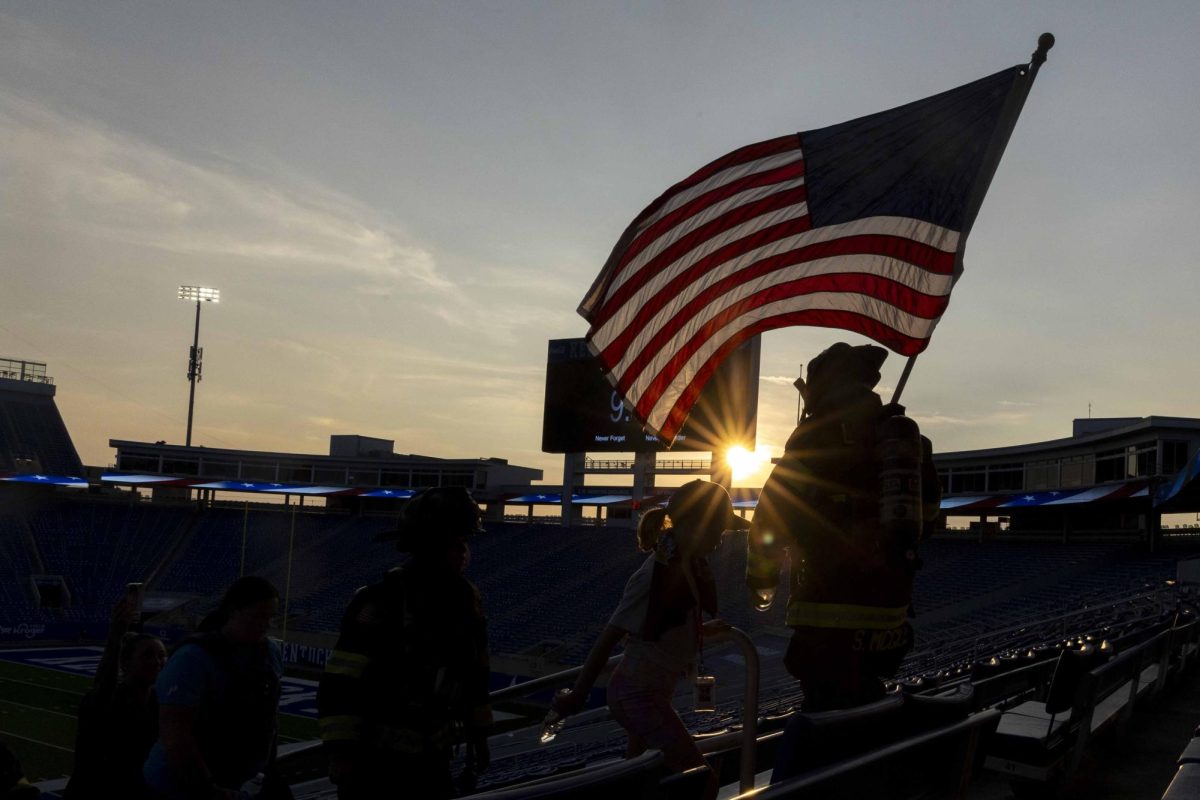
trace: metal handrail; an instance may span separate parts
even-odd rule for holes
[[[760,679],[760,666],[758,652],[749,636],[738,628],[732,626],[728,629],[715,632],[705,637],[706,642],[718,643],[731,640],[738,645],[745,662],[746,674],[742,713],[742,744],[740,760],[740,793],[746,793],[754,788],[756,769],[756,749]],[[514,697],[524,696],[536,691],[564,685],[574,680],[584,670],[581,666],[546,675],[490,693],[489,698],[493,703]],[[603,669],[602,674],[616,665],[623,656],[618,655],[610,658]]]
[[[737,644],[745,660],[746,674],[742,713],[742,747],[740,757],[740,776],[739,793],[744,794],[754,789],[756,769],[756,749],[760,680],[760,668],[758,652],[749,636],[738,628],[732,627],[715,633],[708,638],[715,642],[731,640]]]
[[[514,697],[521,697],[543,689],[565,685],[575,679],[584,669],[580,666],[542,676],[523,683],[516,684],[494,691],[489,694],[490,703],[494,703]],[[600,674],[604,674],[613,668],[621,659],[622,655],[617,655],[608,659]]]

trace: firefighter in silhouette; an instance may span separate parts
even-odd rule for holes
[[[785,659],[786,669],[802,683],[804,711],[817,711],[853,707],[884,697],[883,678],[893,677],[912,643],[911,596],[914,573],[918,567],[917,542],[931,531],[939,510],[940,492],[930,444],[898,405],[885,406],[873,390],[888,352],[879,346],[837,343],[822,353],[809,364],[807,381],[796,380],[805,406],[804,415],[762,490],[748,540],[747,583],[753,605],[761,611],[771,607],[780,575],[783,550],[790,550],[790,587],[785,620],[794,631]]]
[[[469,559],[468,537],[482,532],[479,509],[465,488],[441,487],[421,491],[406,506],[397,531],[379,538],[397,540],[397,548],[412,555],[403,566],[388,571],[381,582],[359,589],[345,613],[337,643],[320,682],[317,699],[321,733],[340,800],[399,797],[444,798],[457,794],[450,773],[451,749],[466,742],[468,771],[474,774],[488,767],[487,733],[492,721],[488,695],[489,664],[484,616],[477,588],[463,576]]]

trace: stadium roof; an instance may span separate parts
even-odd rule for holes
[[[1183,435],[1200,435],[1200,419],[1153,415],[1139,418],[1102,418],[1073,420],[1072,436],[1045,441],[964,451],[943,451],[934,453],[934,460],[939,466],[966,461],[999,461],[1105,447],[1112,442],[1173,432]]]

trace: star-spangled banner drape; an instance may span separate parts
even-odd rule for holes
[[[839,328],[861,333],[905,356],[925,349],[961,272],[965,240],[1033,76],[1028,66],[1021,65],[931,97],[831,127],[784,136],[743,147],[717,159],[667,190],[630,223],[578,309],[590,324],[587,340],[632,410],[667,443],[673,440],[701,389],[725,356],[748,338],[771,329],[800,325]]]

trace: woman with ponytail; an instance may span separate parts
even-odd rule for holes
[[[630,578],[616,609],[594,646],[572,690],[555,698],[554,709],[564,717],[583,709],[591,689],[616,645],[625,640],[624,652],[609,681],[607,693],[610,711],[629,736],[628,756],[633,757],[650,748],[662,750],[667,768],[676,773],[706,764],[701,753],[670,702],[680,680],[694,670],[702,637],[729,628],[717,618],[716,584],[707,560],[726,530],[746,528],[746,522],[734,514],[728,493],[720,485],[695,479],[676,490],[666,507],[646,511],[639,523],[637,535],[639,549],[652,554]],[[717,782],[713,774],[706,797],[715,797]],[[704,613],[713,618],[703,623]]]
[[[650,553],[654,552],[665,528],[668,524],[666,509],[661,507],[649,510],[642,516],[637,529],[637,538],[638,548],[641,552]]]

